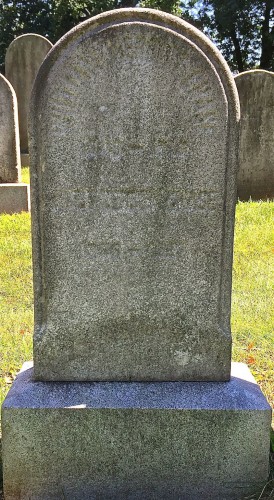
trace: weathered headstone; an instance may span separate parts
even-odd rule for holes
[[[235,80],[239,94],[241,109],[241,119],[239,153],[238,195],[241,200],[248,200],[250,197],[255,200],[270,198],[274,198],[274,73],[262,70],[255,70],[242,73],[236,76]]]
[[[172,16],[146,9],[126,9],[106,13],[83,23],[63,37],[43,63],[35,84],[31,107],[30,143],[32,163],[32,190],[35,314],[34,373],[25,366],[3,404],[4,487],[6,500],[74,498],[81,500],[94,498],[129,499],[237,499],[259,487],[267,478],[271,410],[247,368],[235,366],[231,381],[230,376],[230,306],[233,227],[236,192],[238,102],[235,84],[225,63],[216,49],[197,29]]]
[[[21,153],[28,153],[28,127],[27,123],[29,110],[29,104],[32,87],[37,73],[45,57],[52,46],[51,42],[42,36],[37,34],[26,34],[16,38],[7,49],[5,61],[5,76],[11,83],[15,90],[18,99],[19,121],[20,137]]]
[[[36,320],[34,349],[35,377],[40,380],[228,380],[230,376],[231,353],[230,310],[231,270],[235,200],[236,100],[233,87],[222,67],[219,77],[203,52],[191,42],[184,42],[176,33],[161,29],[157,24],[148,29],[147,23],[127,23],[94,33],[81,28],[73,45],[60,45],[52,57],[47,59],[35,88],[32,130],[33,179],[34,243],[36,306]]]
[[[20,145],[19,142],[18,117],[17,102],[16,96],[13,88],[6,78],[0,74],[0,183],[12,183],[21,181]]]
[[[17,100],[15,92],[12,86],[6,78],[0,74],[0,213],[4,213],[11,214],[29,210],[29,185],[21,183],[21,172],[20,149],[18,121],[18,117]]]

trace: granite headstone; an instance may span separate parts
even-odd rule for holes
[[[241,109],[241,117],[239,155],[238,195],[241,200],[248,200],[250,197],[255,200],[270,198],[274,198],[274,73],[262,70],[252,70],[240,74],[235,77],[235,80],[239,94]]]
[[[43,64],[34,88],[31,126],[33,238],[35,306],[34,367],[36,380],[228,380],[230,375],[231,347],[230,318],[231,278],[236,176],[237,102],[233,79],[216,57],[212,47],[203,53],[204,38],[185,38],[174,29],[163,28],[157,21],[148,24],[140,10],[140,22],[113,22],[107,27],[83,25],[65,37]]]
[[[224,60],[208,39],[192,26],[173,16],[147,9],[121,9],[100,15],[79,25],[62,38],[45,60],[39,72],[32,97],[30,130],[35,310],[34,371],[26,364],[14,383],[3,405],[3,449],[5,500],[105,499],[122,500],[237,500],[257,492],[267,480],[271,409],[246,366],[234,364],[230,381],[230,309],[233,226],[236,194],[239,106],[235,83]]]
[[[20,145],[19,142],[18,117],[17,102],[16,96],[12,86],[4,76],[0,74],[0,183],[16,183],[21,181]]]
[[[20,140],[21,150],[22,153],[28,153],[28,123],[29,104],[31,92],[36,75],[45,57],[52,46],[51,42],[42,36],[37,34],[25,34],[16,38],[9,46],[6,53],[5,62],[5,76],[11,83],[15,90],[18,101]]]

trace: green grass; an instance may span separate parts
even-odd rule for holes
[[[274,235],[273,227],[274,213],[274,202],[249,202],[247,203],[238,203],[236,213],[233,277],[232,310],[232,328],[234,344],[233,353],[233,359],[247,363],[270,403],[274,408],[274,352],[273,348],[274,338]]]
[[[12,380],[24,361],[31,358],[32,340],[33,316],[32,272],[31,259],[30,216],[27,212],[19,215],[0,215],[0,309],[1,313],[0,332],[0,400],[2,400],[7,391]]]
[[[21,182],[24,183],[28,183],[30,182],[29,169],[28,167],[23,167],[21,170]]]
[[[233,351],[233,359],[247,363],[260,385],[270,404],[274,407],[274,356],[273,349],[274,335],[273,331],[274,319],[274,234],[273,230],[274,202],[250,202],[246,203],[238,203],[236,211],[235,244],[233,278],[232,311],[232,328],[234,344]],[[23,213],[17,216],[0,215],[0,309],[1,313],[0,334],[0,404],[4,398],[14,378],[24,361],[32,358],[33,304],[30,223],[30,214]],[[23,181],[28,183],[28,169],[23,169]]]
[[[23,214],[10,216],[6,215],[0,215],[0,309],[1,313],[0,334],[0,405],[21,364],[26,360],[32,358],[33,301],[32,278],[30,222],[30,213],[21,213]],[[22,170],[22,183],[29,183],[29,168],[25,166]]]

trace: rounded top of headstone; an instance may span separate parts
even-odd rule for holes
[[[33,90],[33,98],[38,97],[39,89],[43,91],[44,81],[57,58],[59,58],[61,53],[66,51],[67,47],[71,47],[76,40],[82,39],[82,40],[111,26],[132,23],[144,24],[158,26],[166,30],[170,30],[175,33],[184,37],[200,49],[209,60],[216,70],[224,88],[229,102],[229,111],[238,121],[240,111],[238,95],[233,76],[224,58],[214,44],[200,31],[185,21],[175,16],[154,9],[132,8],[124,8],[105,12],[89,19],[81,23],[72,29],[59,40],[48,54],[40,68]]]
[[[256,69],[243,72],[235,76],[235,81],[240,98],[241,105],[243,105],[243,96],[245,96],[245,99],[249,99],[254,93],[261,92],[262,94],[262,101],[269,104],[269,99],[270,95],[274,96],[274,72],[269,71],[260,69]],[[254,101],[252,105],[257,108],[258,102]]]
[[[48,39],[43,36],[39,34],[31,33],[26,33],[28,34],[24,34],[17,37],[11,42],[7,50],[7,54],[9,50],[19,43],[30,43],[36,40],[42,41],[51,48],[53,45]]]
[[[2,88],[6,88],[8,92],[10,92],[14,100],[15,99],[16,101],[16,94],[14,89],[10,82],[0,73],[0,84]]]
[[[273,77],[274,76],[274,72],[269,71],[261,69],[253,69],[255,70],[250,70],[237,74],[235,77],[236,80],[245,77],[243,78],[250,76],[264,76],[269,75]]]

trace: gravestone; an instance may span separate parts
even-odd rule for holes
[[[11,85],[4,76],[0,74],[0,183],[12,183],[21,181],[20,145],[19,142],[18,121],[17,100],[14,90]]]
[[[236,143],[235,104],[227,106],[233,88],[222,68],[220,79],[203,52],[190,43],[183,43],[180,37],[155,25],[149,30],[147,24],[127,23],[93,35],[80,32],[72,51],[62,46],[58,61],[51,67],[53,59],[47,59],[35,88],[32,150],[35,173],[33,177],[34,245],[36,301],[36,318],[34,350],[36,380],[228,380],[230,376],[231,350],[230,315],[231,271],[235,197]]]
[[[248,200],[250,197],[255,200],[270,198],[274,198],[274,85],[274,73],[262,70],[252,70],[240,74],[235,77],[235,80],[239,94],[241,109],[241,118],[239,154],[238,195],[241,200]]]
[[[17,101],[14,89],[5,77],[0,74],[0,213],[5,213],[10,214],[29,210],[29,188],[27,184],[21,183],[21,173],[20,148],[18,122],[18,118]]]
[[[122,9],[97,16],[73,29],[56,45],[41,66],[32,95],[30,133],[35,312],[34,369],[25,364],[3,405],[3,448],[5,500],[73,498],[80,499],[237,499],[261,487],[267,478],[271,409],[246,367],[235,365],[230,379],[231,356],[230,308],[234,213],[236,196],[237,146],[239,108],[235,83],[222,57],[209,40],[189,24],[175,17],[148,9]]]
[[[15,90],[18,100],[19,120],[20,138],[21,152],[23,155],[28,153],[28,127],[27,123],[29,110],[29,104],[32,87],[38,70],[45,57],[52,46],[51,42],[42,36],[37,34],[25,34],[16,38],[9,46],[6,53],[5,62],[5,76],[11,83]]]

